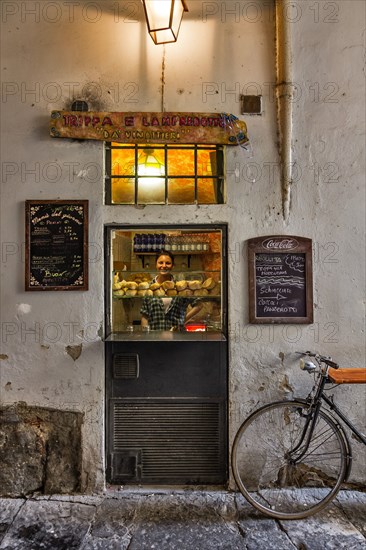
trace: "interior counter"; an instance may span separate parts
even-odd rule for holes
[[[155,341],[160,342],[222,342],[226,341],[226,337],[220,332],[211,331],[199,332],[187,332],[159,331],[142,332],[144,331],[136,331],[134,332],[124,332],[112,333],[104,339],[106,343],[127,342],[151,342]]]

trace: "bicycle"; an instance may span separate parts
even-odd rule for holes
[[[314,359],[300,359],[300,367],[309,373],[315,373],[315,384],[306,399],[297,399],[270,403],[253,412],[241,425],[235,437],[232,450],[232,468],[235,480],[242,495],[259,511],[270,517],[278,519],[303,519],[321,510],[336,496],[342,485],[349,477],[352,461],[351,445],[343,424],[347,426],[358,440],[366,446],[366,438],[334,403],[333,396],[325,396],[326,384],[366,383],[366,368],[342,369],[331,358],[307,351],[297,353]]]

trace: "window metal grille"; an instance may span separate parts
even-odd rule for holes
[[[156,145],[152,144],[140,145],[113,143],[106,143],[106,203],[114,205],[121,204],[141,205],[152,204],[223,204],[225,200],[224,175],[224,146],[191,144],[185,145]],[[153,160],[158,168],[153,174],[144,169],[143,159]]]

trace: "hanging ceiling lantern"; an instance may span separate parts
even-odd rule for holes
[[[176,42],[178,35],[180,26],[184,11],[188,11],[188,10],[185,0],[142,0],[144,6],[146,21],[147,21],[148,31],[155,44],[162,44]]]
[[[157,177],[165,175],[165,166],[163,162],[161,162],[155,153],[154,149],[148,148],[144,149],[138,159],[138,165],[137,170],[138,176],[148,177],[147,181],[151,181],[151,178]]]

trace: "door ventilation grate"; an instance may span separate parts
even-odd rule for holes
[[[139,358],[138,354],[113,354],[113,377],[116,379],[137,379],[139,376]]]
[[[121,453],[137,449],[141,449],[141,460],[140,481],[152,482],[221,483],[225,478],[225,465],[223,437],[220,427],[220,403],[120,403],[114,402],[113,449],[115,453]],[[116,479],[121,478],[115,469],[114,474]]]

